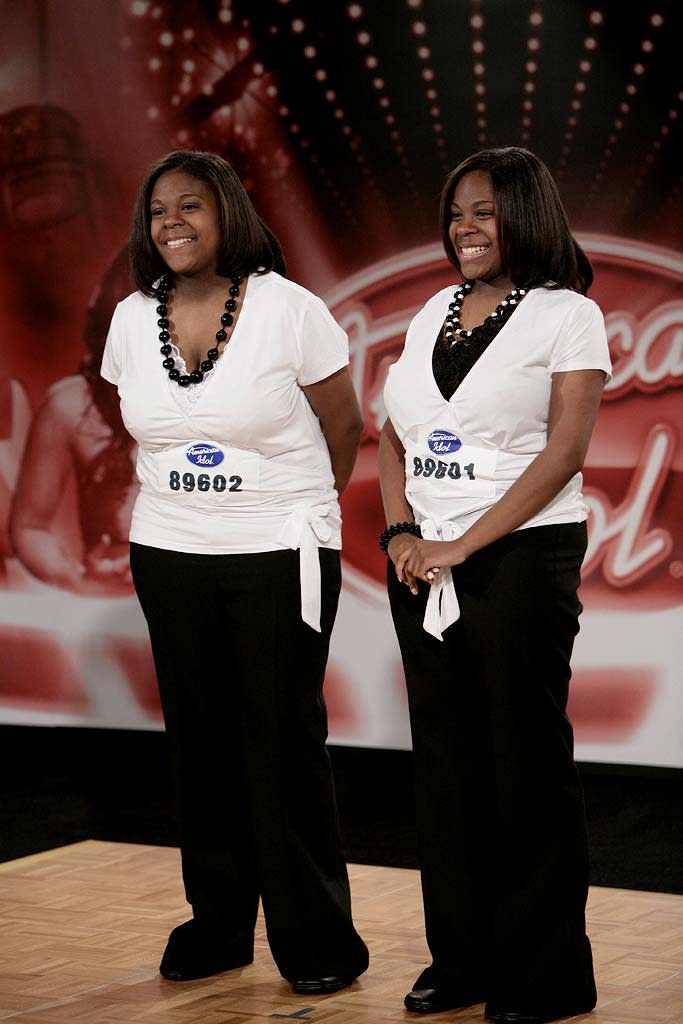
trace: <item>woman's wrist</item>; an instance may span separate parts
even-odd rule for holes
[[[407,533],[398,534],[391,538],[388,543],[386,553],[389,558],[393,561],[405,546],[411,546],[414,541],[419,538],[412,534]]]
[[[379,547],[386,555],[388,552],[388,545],[393,538],[402,534],[409,534],[416,537],[421,537],[421,531],[419,525],[412,521],[403,521],[405,522],[391,524],[380,534],[379,541]]]
[[[448,552],[458,556],[458,562],[467,560],[477,549],[471,545],[467,538],[467,534],[463,534],[462,536],[448,542]]]

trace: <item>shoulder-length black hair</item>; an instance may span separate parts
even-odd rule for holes
[[[169,270],[150,238],[150,202],[155,183],[165,172],[182,171],[204,182],[212,191],[217,201],[223,244],[218,256],[217,273],[227,277],[237,274],[265,273],[274,270],[285,275],[286,267],[279,241],[257,214],[245,189],[231,165],[219,156],[211,153],[191,150],[175,150],[153,165],[140,187],[135,206],[129,244],[132,275],[139,290],[147,296],[152,296],[154,282],[163,274],[169,274]]]
[[[585,294],[593,283],[593,271],[589,259],[572,236],[557,187],[546,165],[530,151],[516,147],[482,149],[461,162],[447,177],[441,194],[440,219],[444,248],[449,261],[462,273],[455,249],[448,233],[451,222],[451,206],[456,185],[469,172],[484,172],[491,176],[503,273],[518,286],[530,288],[545,285],[556,288],[566,288]]]

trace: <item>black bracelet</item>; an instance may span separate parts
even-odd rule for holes
[[[390,525],[381,533],[379,540],[379,548],[387,555],[390,540],[396,536],[404,533],[408,533],[421,538],[421,530],[419,525],[414,522],[404,522]]]

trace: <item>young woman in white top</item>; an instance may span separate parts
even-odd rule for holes
[[[581,609],[577,590],[586,537],[580,473],[610,365],[602,314],[585,294],[593,279],[589,261],[570,234],[557,189],[546,167],[526,149],[483,150],[463,162],[447,178],[442,195],[441,218],[446,255],[466,281],[434,295],[411,322],[402,356],[390,370],[384,394],[388,415],[380,443],[380,477],[388,527],[379,542],[389,556],[389,594],[407,679],[415,762],[419,843],[427,934],[433,961],[404,1000],[409,1010],[426,1014],[486,1000],[486,1018],[499,1024],[536,1024],[591,1010],[596,997],[584,912],[588,881],[586,828],[582,791],[572,754],[572,730],[566,714],[571,652]]]
[[[154,165],[139,190],[130,243],[132,271],[139,290],[117,305],[102,364],[102,376],[118,386],[124,423],[138,444],[137,470],[141,486],[133,512],[130,539],[133,580],[148,623],[164,714],[178,778],[183,878],[194,918],[172,931],[159,970],[169,980],[190,980],[251,963],[258,898],[263,900],[269,943],[280,971],[299,993],[320,994],[343,988],[367,968],[367,950],[353,926],[328,755],[322,683],[340,587],[340,519],[337,498],[352,473],[362,421],[349,375],[347,338],[318,298],[285,278],[280,244],[256,214],[245,190],[229,164],[212,154],[177,150]]]

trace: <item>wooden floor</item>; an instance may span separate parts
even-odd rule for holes
[[[356,924],[372,950],[370,971],[349,989],[325,998],[295,996],[278,974],[268,951],[262,919],[258,925],[255,964],[202,982],[180,984],[162,981],[156,969],[168,931],[187,916],[181,894],[178,852],[172,849],[90,841],[0,865],[0,1019],[25,1024],[253,1024],[263,1021],[305,1021],[332,1024],[385,1024],[420,1020],[402,1009],[402,998],[429,957],[424,943],[418,875],[414,871],[363,866],[350,866]],[[600,1004],[594,1014],[573,1020],[604,1024],[681,1024],[683,1020],[683,896],[604,889],[592,889],[589,904],[589,929],[595,956]],[[450,1021],[466,1024],[483,1021],[483,1006],[431,1016],[434,1023]]]

